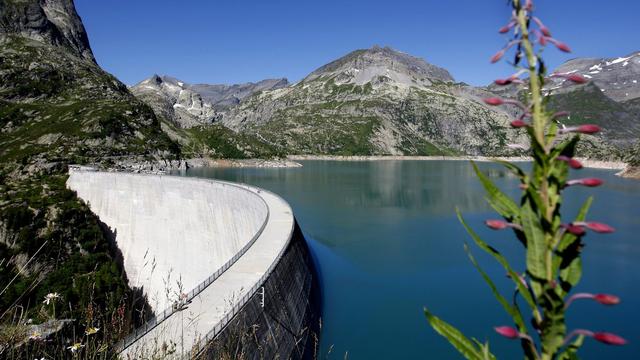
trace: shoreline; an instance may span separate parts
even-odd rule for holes
[[[515,162],[529,162],[533,160],[529,157],[500,157],[478,156],[382,156],[378,155],[370,156],[347,156],[325,155],[289,155],[284,158],[276,159],[218,159],[202,158],[174,160],[154,160],[138,161],[132,160],[120,161],[104,170],[111,171],[120,171],[138,173],[164,174],[174,171],[186,171],[191,168],[213,167],[220,168],[295,168],[304,166],[297,161],[421,161],[463,161],[492,162],[496,160]],[[640,168],[633,167],[621,161],[607,161],[578,158],[585,168],[597,169],[618,170],[615,175],[626,178],[640,179]]]
[[[533,159],[529,157],[499,157],[477,156],[343,156],[321,155],[289,155],[286,159],[294,161],[320,160],[329,161],[386,161],[390,160],[399,161],[466,161],[491,162],[498,160],[516,162],[529,162]],[[607,161],[593,160],[581,158],[577,158],[587,168],[617,170],[624,170],[628,167],[626,163],[619,161]]]

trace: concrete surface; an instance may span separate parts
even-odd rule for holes
[[[67,184],[70,189],[75,190],[80,198],[87,202],[94,213],[113,230],[116,236],[116,242],[123,255],[125,269],[132,287],[142,287],[154,311],[159,312],[170,306],[181,293],[187,293],[212,274],[239,251],[260,229],[267,217],[267,207],[264,201],[254,192],[235,186],[201,179],[116,173],[72,171]]]
[[[239,259],[215,281],[192,299],[184,310],[175,312],[121,353],[123,359],[149,357],[168,348],[174,353],[167,358],[178,358],[185,354],[228,315],[240,301],[266,274],[288,246],[294,229],[294,217],[288,204],[276,195],[253,187],[209,180],[181,177],[93,172],[71,171],[67,185],[78,193],[79,197],[88,202],[91,209],[116,232],[116,241],[124,256],[125,268],[130,279],[135,279],[134,286],[142,285],[146,291],[163,294],[166,287],[166,274],[171,273],[171,282],[182,276],[182,292],[187,293],[215,271],[256,234],[264,223],[264,228],[257,239]],[[168,300],[158,302],[155,307],[160,310],[174,301],[175,297],[168,296]]]

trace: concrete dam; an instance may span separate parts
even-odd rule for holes
[[[162,357],[175,359],[188,358],[214,359],[223,358],[309,358],[318,342],[319,308],[317,278],[309,250],[288,204],[277,195],[255,187],[214,180],[168,176],[72,170],[67,184],[113,232],[131,287],[141,288],[156,315],[121,342],[118,349],[123,359]]]

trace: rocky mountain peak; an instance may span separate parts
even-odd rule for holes
[[[453,82],[454,80],[447,70],[430,64],[423,59],[398,51],[387,46],[383,47],[375,45],[373,47],[354,51],[317,69],[302,81],[312,81],[318,78],[339,76],[336,80],[341,83],[352,83],[361,85],[384,78],[388,78],[397,83],[408,85],[423,85],[428,86],[435,82]]]
[[[73,0],[0,0],[0,40],[9,36],[19,36],[61,47],[65,47],[81,57],[95,62],[87,34],[75,7]]]

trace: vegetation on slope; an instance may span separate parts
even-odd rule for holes
[[[162,130],[152,110],[130,94],[124,85],[90,61],[58,47],[18,37],[6,38],[0,49],[0,266],[0,311],[2,322],[0,334],[0,355],[12,359],[35,355],[30,346],[14,348],[9,344],[20,344],[31,335],[29,322],[42,323],[52,318],[51,309],[42,302],[47,294],[59,294],[60,302],[55,314],[55,319],[72,319],[69,335],[49,346],[62,347],[81,338],[87,328],[101,328],[107,344],[111,344],[126,332],[147,306],[136,290],[129,288],[119,252],[109,230],[66,185],[68,163],[104,163],[123,156],[172,159],[180,156],[179,147]],[[39,346],[48,343],[30,342]],[[64,349],[59,358],[69,350]]]

